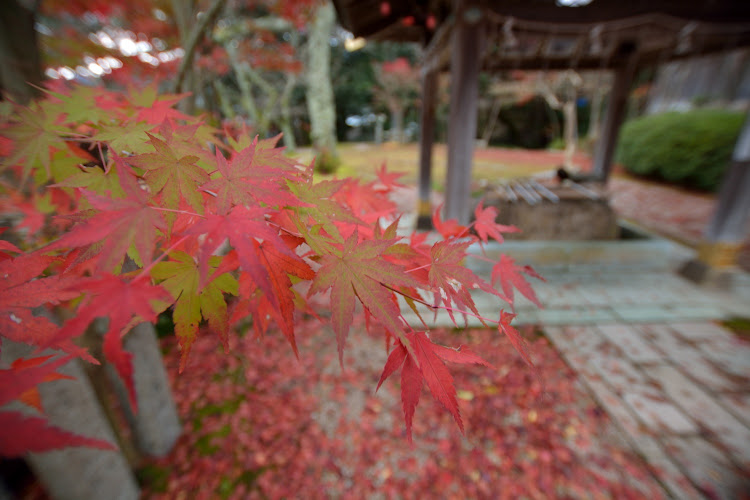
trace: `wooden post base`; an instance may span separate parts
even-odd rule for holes
[[[691,260],[684,264],[679,270],[680,275],[696,283],[721,290],[730,290],[732,286],[732,279],[737,270],[736,263],[741,247],[740,243],[720,242],[705,242],[700,245],[697,258]]]

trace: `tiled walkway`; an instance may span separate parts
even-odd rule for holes
[[[645,261],[631,265],[606,264],[536,267],[548,282],[533,284],[545,308],[540,310],[524,299],[517,299],[517,322],[539,324],[588,389],[609,414],[632,448],[647,461],[654,475],[673,498],[747,498],[750,493],[750,342],[741,339],[720,325],[718,320],[736,315],[750,316],[750,299],[700,288],[678,277],[663,265],[650,266]],[[500,303],[477,296],[477,305],[484,316],[496,318]],[[448,316],[438,315],[436,324],[448,324]]]
[[[547,335],[624,433],[633,448],[648,461],[658,479],[675,498],[701,498],[699,490],[710,498],[739,498],[750,491],[750,391],[750,347],[713,322],[622,323],[578,326],[553,326],[544,328]]]

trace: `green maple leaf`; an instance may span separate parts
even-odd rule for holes
[[[52,178],[55,182],[59,183],[81,172],[79,167],[84,160],[71,154],[69,149],[54,152],[52,156],[52,161],[50,167],[50,173]],[[34,177],[34,181],[39,185],[45,184],[46,178],[46,172],[39,170]]]
[[[110,148],[120,155],[124,152],[133,153],[146,153],[152,150],[148,143],[149,136],[146,134],[153,129],[154,125],[143,122],[119,122],[117,123],[101,125],[99,132],[95,134],[94,139],[95,141],[108,143]]]
[[[216,145],[217,141],[212,128],[199,123],[187,125],[174,126],[166,119],[158,128],[160,137],[171,146],[174,154],[179,157],[188,156],[196,156],[201,160],[197,163],[208,173],[213,172],[214,156],[206,147],[209,143]]]
[[[314,184],[310,182],[295,182],[288,179],[287,183],[291,192],[303,203],[292,208],[300,215],[305,215],[313,220],[314,225],[320,225],[325,232],[339,242],[344,241],[334,221],[361,225],[365,224],[346,208],[331,198],[346,181],[324,181]]]
[[[410,346],[404,334],[404,325],[399,321],[400,311],[392,289],[400,286],[417,287],[421,285],[407,273],[404,267],[388,261],[382,255],[397,240],[382,240],[358,241],[358,235],[356,231],[345,242],[340,255],[331,254],[323,257],[321,261],[322,265],[310,289],[310,295],[331,288],[332,326],[337,338],[340,361],[343,363],[343,351],[345,340],[353,320],[353,315],[357,298],[370,314],[392,333],[398,336],[405,346]]]
[[[99,195],[103,195],[109,193],[112,198],[123,198],[126,196],[124,191],[121,186],[117,170],[113,168],[106,172],[97,166],[94,167],[87,167],[57,183],[57,187],[84,188]]]
[[[50,150],[62,150],[66,148],[63,137],[68,131],[58,123],[60,115],[59,107],[45,102],[44,104],[33,103],[28,107],[20,108],[15,123],[3,132],[13,141],[14,147],[13,154],[2,164],[6,167],[13,166],[22,161],[22,184],[28,178],[39,165],[44,166],[43,182],[48,181],[51,175],[50,162]]]
[[[60,111],[66,115],[65,122],[70,124],[93,123],[107,120],[111,112],[100,107],[96,101],[96,96],[100,93],[99,89],[82,85],[78,85],[69,90],[67,95],[47,90],[45,90],[46,93],[57,98],[61,101]]]
[[[175,324],[175,331],[180,343],[181,353],[180,372],[184,369],[190,349],[196,338],[199,325],[202,319],[206,319],[211,329],[216,331],[226,340],[228,328],[227,317],[227,306],[223,293],[238,295],[238,281],[228,273],[224,273],[213,279],[201,289],[199,285],[200,281],[200,271],[198,265],[191,256],[183,252],[173,252],[169,261],[157,263],[152,269],[151,276],[158,280],[162,280],[161,285],[176,299],[173,317]],[[212,271],[216,269],[221,259],[220,257],[213,257],[209,264]]]
[[[209,180],[208,174],[196,164],[199,158],[195,156],[189,156],[177,157],[169,144],[148,133],[150,141],[156,152],[139,155],[128,159],[130,163],[145,170],[144,179],[154,195],[161,193],[162,206],[171,209],[179,209],[181,196],[199,213],[203,213],[203,201],[201,193],[198,188]]]

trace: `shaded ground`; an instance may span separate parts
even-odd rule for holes
[[[631,452],[600,407],[586,394],[575,375],[543,337],[531,341],[537,369],[529,369],[498,331],[474,330],[457,335],[450,330],[434,331],[432,337],[451,345],[466,344],[485,355],[496,369],[452,366],[467,434],[462,436],[448,413],[438,408],[425,392],[415,415],[413,448],[406,441],[397,382],[389,380],[376,394],[374,388],[387,355],[380,336],[370,337],[361,327],[350,336],[345,373],[339,368],[333,334],[310,322],[300,329],[300,359],[297,363],[281,334],[258,341],[248,338],[234,339],[230,356],[224,355],[214,338],[199,339],[193,348],[193,363],[182,376],[174,376],[180,359],[173,342],[167,342],[166,362],[186,431],[173,452],[166,458],[147,467],[152,480],[148,498],[294,498],[302,494],[307,498],[643,498],[663,498],[662,490],[637,455]]]

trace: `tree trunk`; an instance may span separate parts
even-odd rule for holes
[[[28,454],[26,458],[30,466],[50,497],[63,500],[91,500],[100,499],[135,500],[139,498],[139,488],[126,459],[119,450],[104,450],[82,447],[67,447],[61,449]],[[74,433],[115,443],[116,439],[80,361],[72,360],[57,371],[73,378],[69,380],[58,380],[38,385],[46,419],[53,425]],[[29,356],[34,350],[31,346],[3,339],[2,344],[2,360],[6,365],[21,357]],[[22,404],[14,410],[27,411]],[[8,432],[8,428],[1,431]]]
[[[404,116],[404,112],[403,108],[399,106],[395,106],[390,109],[391,116],[390,139],[395,142],[401,143],[405,141],[404,134],[403,126]]]
[[[589,126],[587,137],[589,144],[593,145],[598,140],[600,131],[601,111],[604,93],[603,82],[602,83],[603,78],[600,76],[593,94],[591,104]]]
[[[283,134],[283,140],[288,152],[292,152],[296,150],[296,142],[292,122],[291,102],[292,92],[296,84],[297,79],[294,74],[288,74],[286,78],[285,86],[280,97],[279,101],[281,113],[280,124]]]
[[[307,74],[307,101],[311,124],[311,137],[314,147],[319,151],[325,151],[330,154],[336,156],[336,122],[335,109],[330,71],[330,38],[334,25],[335,14],[333,4],[325,3],[317,8],[308,43]]]
[[[138,414],[132,412],[126,388],[112,366],[107,364],[109,374],[113,381],[119,399],[133,432],[138,449],[143,453],[152,457],[162,457],[169,453],[180,435],[182,430],[161,354],[154,325],[147,322],[135,326],[124,339],[124,348],[133,355],[134,381],[138,406]]]
[[[570,169],[574,168],[573,159],[576,150],[577,142],[577,115],[575,96],[563,103],[563,112],[565,119],[564,128],[565,142],[564,165],[565,169]]]
[[[145,454],[154,457],[164,456],[171,450],[181,432],[181,427],[159,346],[155,328],[152,324],[146,322],[133,327],[124,339],[124,349],[132,354],[133,378],[139,412],[133,413],[124,384],[111,365],[107,365],[117,393],[133,431],[139,450]],[[129,272],[136,268],[129,258],[123,265],[123,272]]]
[[[233,119],[236,115],[232,106],[232,101],[229,89],[218,79],[214,81],[214,85],[222,113],[226,119]]]
[[[188,40],[193,23],[195,8],[195,0],[171,0],[172,8],[179,35],[181,46],[184,47]],[[185,114],[192,114],[194,111],[195,97],[194,93],[195,83],[193,68],[192,64],[184,64],[174,83],[174,93],[180,93],[185,91],[194,92],[190,96],[185,98],[178,103],[178,109]]]
[[[0,96],[7,94],[13,97],[16,101],[25,104],[38,95],[39,91],[31,85],[40,86],[43,80],[43,75],[37,35],[35,29],[35,12],[25,7],[16,0],[1,0],[0,5]]]

